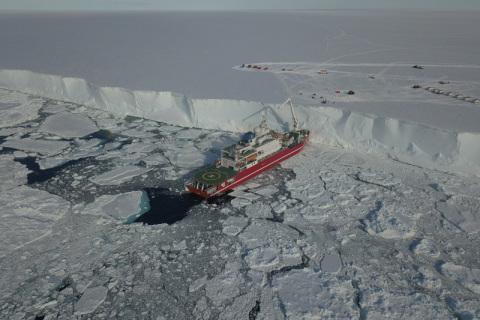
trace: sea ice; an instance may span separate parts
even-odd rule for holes
[[[38,165],[41,170],[44,170],[60,166],[68,162],[70,160],[66,157],[62,156],[52,156],[54,157],[50,157],[39,160],[37,162]]]
[[[69,111],[68,107],[71,107],[71,105],[63,104],[57,101],[58,102],[50,104],[46,106],[42,109],[42,113],[53,114],[65,113]]]
[[[71,152],[65,152],[61,155],[56,155],[42,159],[37,161],[41,170],[43,170],[60,166],[70,161],[90,157],[98,156],[103,153],[102,144],[105,140],[95,139],[91,139],[87,140],[81,139],[75,139],[75,144],[72,149],[68,150]]]
[[[70,207],[70,203],[58,196],[54,195],[42,190],[33,189],[26,186],[20,186],[0,192],[0,234],[2,246],[0,248],[0,256],[4,255],[14,249],[50,233],[55,222],[64,216]]]
[[[152,143],[134,143],[130,144],[126,144],[121,150],[127,153],[147,153],[151,152],[157,148],[158,147],[156,144]]]
[[[159,153],[154,153],[142,159],[143,162],[148,166],[154,166],[167,164],[171,163],[161,154]]]
[[[321,270],[324,272],[330,272],[334,273],[340,270],[342,266],[342,263],[340,258],[338,255],[326,254],[321,261]]]
[[[126,222],[135,220],[139,216],[150,209],[148,202],[148,198],[145,191],[135,191],[126,193],[114,195],[104,195],[96,198],[94,202],[89,204],[83,209],[81,213],[84,214],[101,215],[108,216],[115,219]],[[147,197],[147,202],[143,201],[145,197]]]
[[[253,269],[266,272],[279,269],[286,266],[302,264],[302,255],[300,250],[296,244],[296,238],[298,235],[294,230],[282,224],[273,222],[266,220],[254,220],[238,236],[245,245],[245,260],[249,266]]]
[[[480,294],[480,269],[475,268],[471,268],[459,265],[450,262],[446,262],[441,267],[441,272],[445,275],[478,294]]]
[[[233,197],[245,199],[251,201],[253,201],[259,199],[260,197],[259,195],[251,193],[238,190],[234,190],[234,191],[229,194],[229,195]]]
[[[432,258],[436,258],[440,256],[440,253],[438,249],[435,245],[433,241],[428,239],[422,239],[416,243],[415,243],[412,249],[415,254],[421,254],[432,257]]]
[[[141,138],[145,139],[154,137],[156,134],[143,130],[136,128],[131,128],[133,129],[121,130],[116,130],[118,134],[136,138]]]
[[[117,128],[118,124],[119,121],[116,119],[108,117],[108,118],[97,119],[96,123],[99,128],[102,129],[108,130]]]
[[[271,196],[272,195],[278,192],[278,188],[272,185],[268,185],[268,186],[256,188],[256,189],[249,190],[249,191],[265,197]]]
[[[38,112],[43,105],[44,100],[39,98],[33,99],[23,94],[17,92],[0,89],[0,128],[11,127],[21,123],[36,119],[38,116]]]
[[[223,271],[215,277],[207,282],[205,289],[206,296],[211,300],[214,305],[220,305],[227,299],[231,299],[239,295],[240,291],[240,287],[245,281],[243,275],[240,271],[242,267],[241,263],[235,262],[227,262]]]
[[[469,233],[476,233],[480,232],[480,217],[479,213],[480,207],[480,201],[474,198],[470,198],[459,196],[455,196],[444,202],[439,202],[437,205],[437,210],[439,210],[446,219],[463,231]]]
[[[28,154],[22,151],[14,151],[14,158],[17,159],[23,159],[28,157]]]
[[[223,227],[222,231],[226,234],[231,236],[235,236],[239,233],[246,227],[248,223],[248,219],[247,219],[243,217],[238,217],[230,216],[222,223]]]
[[[384,205],[386,204],[377,204],[380,208],[369,213],[364,221],[367,227],[367,231],[372,234],[387,238],[408,238],[415,235],[415,222],[421,215],[410,210],[410,209],[403,207],[399,207],[394,204]]]
[[[372,285],[361,290],[361,298],[359,303],[362,307],[365,319],[413,319],[417,318],[446,320],[452,318],[451,314],[447,313],[443,304],[438,302],[426,294],[413,292],[414,291],[400,292],[396,291],[388,292],[381,292],[381,288]]]
[[[26,138],[24,139],[19,139],[15,138],[5,141],[2,145],[3,147],[7,147],[28,152],[33,152],[47,156],[51,156],[56,155],[64,151],[71,143],[67,141],[39,140]]]
[[[178,131],[175,136],[178,139],[195,139],[199,137],[202,133],[202,130],[196,129],[186,129],[184,130]]]
[[[105,172],[101,174],[90,179],[93,182],[100,185],[119,185],[134,178],[135,177],[143,174],[153,169],[150,168],[146,168],[135,166],[124,166],[122,167],[118,167],[110,171]]]
[[[201,288],[207,283],[207,278],[205,277],[203,277],[196,280],[191,284],[189,288],[189,292],[194,292]]]
[[[23,184],[27,184],[27,176],[31,171],[29,170],[23,165],[18,162],[14,161],[15,156],[11,154],[0,154],[0,181],[2,181],[0,185],[0,192],[10,189]]]
[[[359,318],[360,314],[359,310],[354,301],[355,297],[354,289],[351,285],[349,280],[341,277],[336,277],[329,274],[316,271],[309,268],[305,268],[299,270],[293,269],[287,272],[275,275],[272,280],[272,285],[275,291],[277,291],[280,299],[285,309],[285,314],[288,319],[350,319]]]
[[[287,208],[287,206],[283,203],[284,202],[278,201],[271,204],[271,205],[274,212],[280,214],[278,213],[283,213]]]
[[[261,201],[245,206],[245,214],[249,217],[253,218],[257,218],[270,219],[274,217],[272,212],[271,210],[271,206],[263,202],[259,202]]]
[[[75,303],[74,308],[74,314],[78,316],[91,313],[99,306],[103,303],[107,296],[108,290],[105,286],[98,286],[96,287],[90,287],[85,290],[79,301]]]
[[[194,145],[192,141],[188,141],[177,145],[166,145],[162,146],[163,151],[165,156],[174,166],[184,168],[197,168],[203,166],[206,162],[206,156],[200,152]]]
[[[232,199],[231,202],[232,206],[236,208],[240,208],[248,205],[251,204],[251,201],[247,199],[239,198],[234,198],[236,199]]]
[[[40,126],[39,131],[56,135],[66,138],[79,137],[83,137],[99,130],[93,121],[86,116],[80,114],[64,113],[59,114],[54,114],[46,118],[42,125]]]

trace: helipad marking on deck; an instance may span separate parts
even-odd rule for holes
[[[216,180],[220,178],[222,176],[217,172],[208,172],[202,175],[202,177],[203,179],[208,180]]]

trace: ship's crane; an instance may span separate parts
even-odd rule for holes
[[[292,114],[294,129],[294,131],[298,131],[298,121],[295,114],[293,104],[290,98],[286,98],[288,99],[282,104],[278,107],[279,109],[288,102],[290,105],[291,112]]]

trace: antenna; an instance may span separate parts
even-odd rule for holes
[[[294,131],[297,131],[298,129],[298,121],[295,114],[293,104],[290,98],[286,98],[288,99],[282,104],[278,107],[279,109],[288,102],[290,105],[290,107],[292,115],[294,127]]]

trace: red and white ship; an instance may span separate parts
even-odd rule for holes
[[[309,138],[310,131],[306,129],[299,129],[291,100],[287,99],[286,103],[289,101],[293,119],[294,129],[283,133],[269,129],[263,116],[261,124],[252,131],[245,133],[240,141],[230,146],[223,148],[221,152],[221,158],[214,164],[198,171],[193,174],[193,181],[186,185],[189,191],[205,198],[209,198],[227,191],[245,182],[259,174],[273,167],[283,161],[300,152]]]

